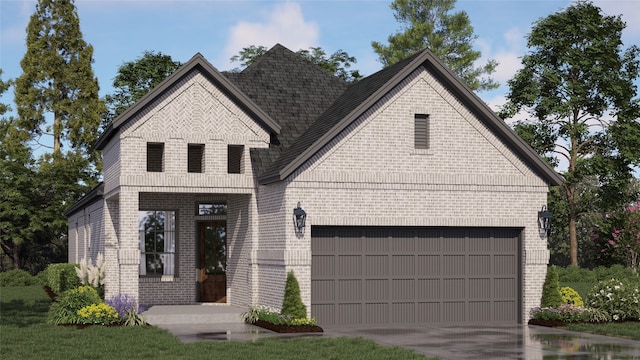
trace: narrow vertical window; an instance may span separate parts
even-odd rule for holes
[[[238,174],[242,173],[243,165],[243,161],[244,145],[228,145],[228,173],[233,174]]]
[[[188,144],[188,173],[202,173],[204,168],[203,164],[204,156],[204,144]]]
[[[164,143],[147,143],[147,172],[164,172]]]
[[[429,115],[425,114],[415,114],[415,123],[414,132],[415,130],[414,139],[415,149],[429,149]]]

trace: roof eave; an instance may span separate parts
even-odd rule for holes
[[[309,147],[288,164],[276,175],[258,179],[261,184],[284,180],[331,140],[396,86],[416,69],[427,62],[431,65],[430,69],[443,80],[463,99],[468,99],[467,103],[489,121],[494,130],[498,131],[509,143],[517,148],[525,157],[529,159],[537,172],[542,175],[550,186],[560,186],[563,182],[562,177],[554,170],[500,118],[462,81],[428,50],[423,52],[409,63],[365,101],[360,104],[333,128],[318,139]]]
[[[97,141],[95,147],[100,150],[104,148],[109,139],[115,134],[120,126],[144,109],[151,102],[170,88],[180,79],[199,67],[203,70],[204,74],[212,79],[216,82],[249,112],[262,121],[269,130],[277,134],[281,132],[280,125],[243,93],[230,81],[218,71],[199,53],[197,53],[174,73],[168,77],[134,104],[114,119]]]
[[[368,99],[360,104],[333,128],[318,139],[308,148],[300,154],[290,163],[281,170],[278,178],[272,177],[269,179],[276,179],[273,181],[283,180],[291,174],[332,139],[341,132],[368,109],[384,96],[412,72],[415,67],[424,62],[427,52],[418,56],[400,71],[396,74],[386,83],[372,94]],[[267,179],[260,179],[261,182]]]

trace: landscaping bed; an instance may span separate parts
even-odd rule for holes
[[[314,325],[283,325],[275,324],[262,320],[257,320],[252,324],[275,332],[280,333],[300,333],[319,332],[323,332],[323,330],[320,326]]]

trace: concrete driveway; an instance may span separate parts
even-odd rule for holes
[[[405,328],[366,328],[360,329],[350,328],[325,328],[325,333],[330,336],[357,336],[372,340],[383,345],[404,347],[425,355],[445,359],[617,359],[640,359],[640,342],[631,340],[575,332],[559,329],[536,326],[518,325],[492,326],[488,327],[478,325],[437,327],[421,326]]]
[[[187,305],[185,306],[154,306],[143,314],[150,324],[166,329],[185,343],[200,341],[250,341],[266,337],[362,337],[386,346],[398,346],[410,349],[427,356],[443,359],[631,359],[640,360],[640,341],[574,332],[561,329],[522,325],[483,326],[477,325],[443,326],[400,326],[388,328],[363,327],[323,326],[325,333],[289,334],[279,334],[243,322],[241,314],[245,309],[228,306],[219,306]]]
[[[324,327],[325,333],[291,334],[279,334],[247,324],[164,324],[158,326],[166,329],[186,343],[200,341],[249,341],[267,337],[361,337],[386,346],[400,346],[428,356],[443,359],[581,359],[640,359],[640,341],[574,332],[559,329],[536,326],[509,325],[484,327],[480,326],[448,326],[440,327],[420,326],[404,328],[362,328]]]

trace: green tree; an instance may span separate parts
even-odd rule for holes
[[[559,277],[555,266],[548,267],[543,287],[543,291],[541,299],[541,307],[557,307],[563,304],[559,284]]]
[[[53,136],[53,152],[55,156],[60,156],[63,142],[68,141],[72,149],[82,151],[94,159],[97,155],[91,148],[97,138],[101,116],[105,110],[104,104],[99,98],[98,93],[99,87],[91,66],[93,59],[93,48],[83,40],[76,8],[72,0],[39,0],[28,24],[26,41],[27,51],[21,62],[23,73],[16,79],[15,100],[19,116],[18,125],[36,135],[49,134]],[[52,124],[45,118],[47,113],[52,114]]]
[[[295,276],[293,271],[287,272],[287,277],[285,287],[285,292],[282,305],[281,314],[290,316],[295,319],[300,318],[307,318],[307,310],[305,305],[301,299],[299,284]]]
[[[566,201],[571,264],[578,265],[578,241],[577,224],[580,216],[593,207],[582,196],[580,189],[585,181],[596,176],[599,190],[600,206],[613,207],[613,203],[620,205],[630,200],[623,190],[632,178],[632,165],[640,165],[640,124],[637,120],[640,108],[633,82],[638,77],[640,49],[634,45],[622,51],[621,34],[626,25],[619,16],[604,16],[599,8],[590,3],[580,2],[536,22],[527,38],[529,51],[522,59],[523,66],[509,82],[508,101],[500,112],[503,118],[512,117],[523,109],[530,115],[529,119],[516,125],[516,129],[528,129],[536,140],[531,142],[538,151],[556,164],[563,158],[569,167],[564,173],[565,181],[562,187],[562,195]],[[609,121],[607,115],[611,115],[614,121]]]
[[[33,161],[30,149],[26,144],[30,137],[28,132],[20,131],[16,124],[16,118],[3,116],[11,109],[8,104],[0,104],[0,161],[0,246],[4,254],[10,257],[14,270],[22,267],[22,257],[24,246],[34,239],[30,218],[35,209],[33,186],[33,181],[36,175],[33,166]],[[0,96],[10,88],[11,81],[6,82],[0,79]]]
[[[388,37],[388,46],[375,41],[371,45],[379,57],[380,62],[385,66],[393,64],[425,48],[429,49],[474,90],[488,90],[497,88],[499,84],[487,76],[494,72],[497,65],[497,61],[491,60],[477,68],[475,64],[481,56],[481,52],[473,49],[473,43],[477,37],[473,32],[473,28],[465,11],[453,12],[456,0],[395,0],[391,5],[396,20],[402,24],[402,31]]]
[[[62,212],[96,184],[100,166],[98,152],[92,148],[97,137],[101,117],[105,110],[104,102],[98,98],[98,84],[91,67],[93,48],[82,39],[76,8],[72,0],[39,0],[27,28],[27,51],[21,62],[23,73],[15,81],[15,100],[18,118],[3,119],[1,128],[3,160],[2,169],[3,186],[2,223],[11,225],[2,229],[2,246],[5,251],[12,251],[14,267],[27,267],[32,273],[41,270],[50,262],[66,261],[67,251],[67,220]],[[53,136],[53,152],[44,154],[36,162],[29,146],[46,133]],[[68,145],[70,149],[63,153],[62,147]]]
[[[357,81],[363,77],[358,70],[348,70],[352,64],[357,62],[356,58],[351,56],[345,51],[339,50],[328,56],[322,48],[318,47],[310,47],[308,50],[302,49],[295,52],[306,59],[345,81],[352,83]],[[242,65],[232,71],[238,72],[245,68],[254,62],[268,51],[267,47],[251,45],[242,49],[238,54],[231,57],[229,61],[233,62],[240,61]]]
[[[105,126],[132,105],[166,78],[175,72],[182,64],[172,59],[170,55],[165,55],[160,52],[145,51],[142,56],[135,60],[123,63],[119,68],[113,82],[115,92],[105,96],[108,111],[105,114],[103,121]]]

